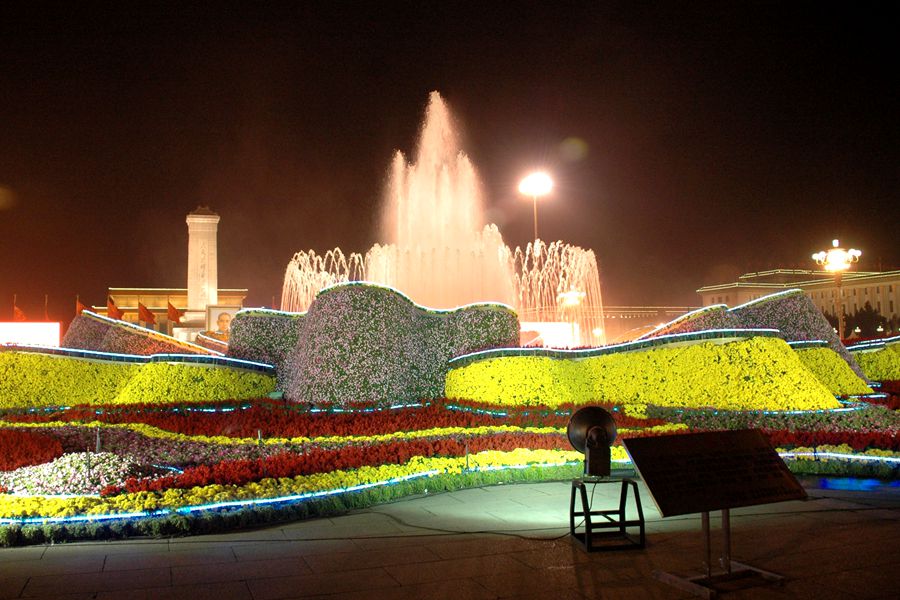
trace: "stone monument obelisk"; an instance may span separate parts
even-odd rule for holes
[[[187,288],[188,292],[187,310],[185,314],[186,325],[206,329],[206,310],[208,306],[218,304],[217,257],[217,226],[220,219],[219,215],[205,206],[200,206],[188,215],[186,219],[189,231]]]

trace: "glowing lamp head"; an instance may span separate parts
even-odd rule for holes
[[[553,181],[547,173],[543,172],[535,172],[525,177],[519,184],[519,192],[530,197],[537,197],[547,195],[553,189]]]
[[[823,266],[826,271],[833,272],[838,272],[848,270],[851,264],[858,261],[861,255],[861,251],[854,249],[845,250],[839,246],[839,241],[836,239],[832,241],[832,248],[826,251],[821,251],[812,255],[812,259],[818,264]]]

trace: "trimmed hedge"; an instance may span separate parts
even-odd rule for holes
[[[110,363],[83,359],[44,355],[31,352],[1,352],[0,357],[0,408],[25,408],[82,404],[135,403],[159,403],[264,397],[274,389],[274,378],[268,375],[223,367],[169,363]]]
[[[847,395],[870,394],[874,391],[862,380],[838,354],[828,347],[821,347],[817,348],[803,348],[795,350],[802,363],[836,396]]]
[[[455,356],[485,349],[518,345],[519,325],[515,312],[503,305],[478,304],[447,311],[428,310],[415,304],[407,297],[392,289],[370,284],[347,283],[322,290],[307,312],[300,329],[296,346],[284,364],[278,380],[284,383],[285,398],[299,402],[347,404],[361,403],[388,404],[444,396],[444,383],[448,360]]]
[[[770,409],[806,409],[837,408],[839,404],[827,388],[804,367],[797,355],[784,341],[776,338],[753,338],[724,344],[701,343],[683,347],[667,347],[599,356],[579,360],[532,357],[507,357],[481,360],[452,370],[447,375],[446,396],[507,405],[559,405],[570,403],[656,404],[660,406],[711,407],[741,410]]]

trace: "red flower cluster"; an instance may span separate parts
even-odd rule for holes
[[[0,438],[0,471],[9,471],[20,467],[40,464],[51,461],[63,454],[63,449],[59,440],[49,434],[13,429],[3,429]]]
[[[309,412],[303,406],[268,400],[256,400],[246,410],[234,404],[220,407],[237,409],[229,412],[186,412],[183,406],[172,406],[167,408],[138,406],[123,408],[108,407],[98,414],[96,408],[78,407],[52,414],[34,414],[10,416],[10,420],[37,422],[53,420],[80,421],[98,420],[111,423],[143,423],[171,431],[191,435],[218,435],[232,437],[256,437],[260,431],[263,437],[280,437],[361,436],[444,427],[472,427],[493,425],[566,427],[570,413],[579,407],[566,406],[555,409],[544,407],[522,407],[515,409],[461,401],[439,400],[418,408],[384,409],[372,412]],[[659,419],[635,419],[617,410],[615,416],[618,428],[651,426],[664,423]]]
[[[854,431],[850,430],[836,431],[799,431],[777,430],[764,430],[775,447],[813,447],[821,445],[835,445],[846,444],[858,451],[874,448],[896,451],[900,449],[900,443],[895,430],[881,431]]]
[[[541,449],[568,449],[568,442],[562,434],[499,434],[474,437],[463,437],[415,440],[366,445],[354,445],[331,449],[313,448],[301,454],[287,452],[254,460],[235,460],[188,468],[183,473],[150,480],[130,478],[124,483],[124,490],[129,492],[162,490],[213,484],[227,484],[240,485],[266,478],[289,477],[386,464],[402,464],[417,456],[435,456],[456,457],[488,450],[510,451],[518,448]],[[104,495],[115,493],[122,490],[114,486],[103,490]]]

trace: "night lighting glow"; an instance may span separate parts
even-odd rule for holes
[[[58,347],[60,342],[60,323],[56,322],[0,322],[0,344],[31,345],[41,345],[53,347]]]

